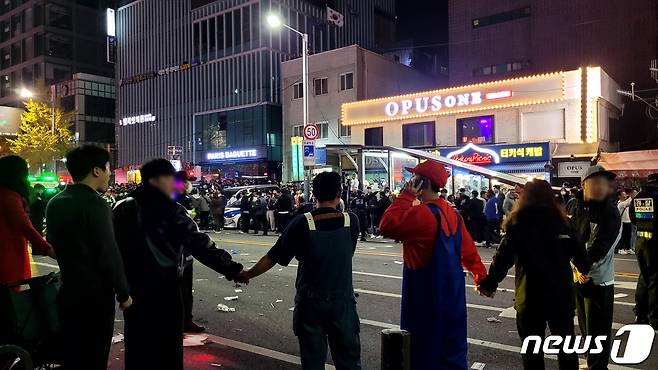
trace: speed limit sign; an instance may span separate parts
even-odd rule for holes
[[[317,139],[320,135],[320,133],[317,125],[313,123],[308,123],[310,124],[305,125],[303,129],[304,138],[307,140],[313,140]]]

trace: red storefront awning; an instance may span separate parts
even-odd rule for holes
[[[598,163],[608,170],[616,173],[620,178],[637,177],[646,177],[650,174],[654,173],[658,173],[658,150],[645,150],[641,151],[632,151],[612,153],[601,153]]]

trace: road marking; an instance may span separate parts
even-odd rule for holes
[[[401,294],[374,291],[370,290],[362,289],[354,289],[355,292],[359,293],[375,295],[396,298],[401,298]],[[505,310],[502,308],[484,305],[472,304],[468,303],[465,305],[469,308],[480,309],[492,311],[501,312]]]
[[[42,266],[59,270],[59,267],[60,266],[47,263],[41,262],[31,262],[31,264],[38,265],[38,266]]]
[[[467,343],[473,345],[514,353],[520,356],[521,347],[488,341],[472,338],[467,338]],[[361,323],[372,326],[388,329],[399,329],[398,325],[376,321],[371,320],[361,319]],[[607,366],[611,370],[636,370],[632,368],[611,364]],[[553,360],[557,360],[557,356],[551,355],[545,355],[545,358]]]
[[[258,346],[229,339],[217,336],[211,334],[207,334],[209,340],[217,344],[256,354],[292,364],[301,365],[301,361],[299,357]],[[330,369],[335,370],[334,366],[325,363],[325,369],[328,370]]]

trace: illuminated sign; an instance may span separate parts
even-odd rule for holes
[[[566,95],[565,76],[563,72],[552,73],[465,86],[384,98],[347,103],[342,105],[342,124],[347,125],[354,125],[375,123],[406,119],[498,109],[554,102],[564,100]]]
[[[199,66],[204,63],[200,61],[195,61],[193,62],[183,62],[177,65],[160,69],[156,71],[147,72],[135,75],[125,78],[121,79],[119,85],[121,86],[139,83],[148,80],[174,73],[187,70],[191,68]]]
[[[540,161],[548,161],[550,158],[549,143],[545,142],[541,143],[510,144],[479,146],[471,143],[459,148],[450,148],[440,149],[439,153],[446,157],[460,162],[478,165],[482,165],[497,164],[515,162]]]
[[[217,161],[240,160],[245,160],[256,159],[264,157],[262,148],[247,148],[245,149],[232,149],[228,150],[216,151],[206,153],[206,159],[209,161]]]
[[[115,13],[114,9],[108,8],[106,10],[106,32],[108,36],[112,36],[115,37],[116,35],[115,17]]]
[[[150,113],[147,114],[129,117],[125,117],[125,118],[119,120],[119,125],[122,126],[133,125],[138,123],[153,122],[156,120],[156,117]]]

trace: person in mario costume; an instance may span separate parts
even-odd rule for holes
[[[440,189],[445,186],[449,176],[444,166],[434,161],[428,160],[412,168],[405,168],[414,175],[401,193],[383,215],[380,225],[381,233],[386,237],[402,241],[404,258],[401,315],[401,329],[408,331],[411,337],[411,370],[445,369],[467,369],[467,320],[464,267],[471,272],[477,285],[486,275],[486,271],[472,239],[465,227],[463,219],[448,202],[440,197]]]

